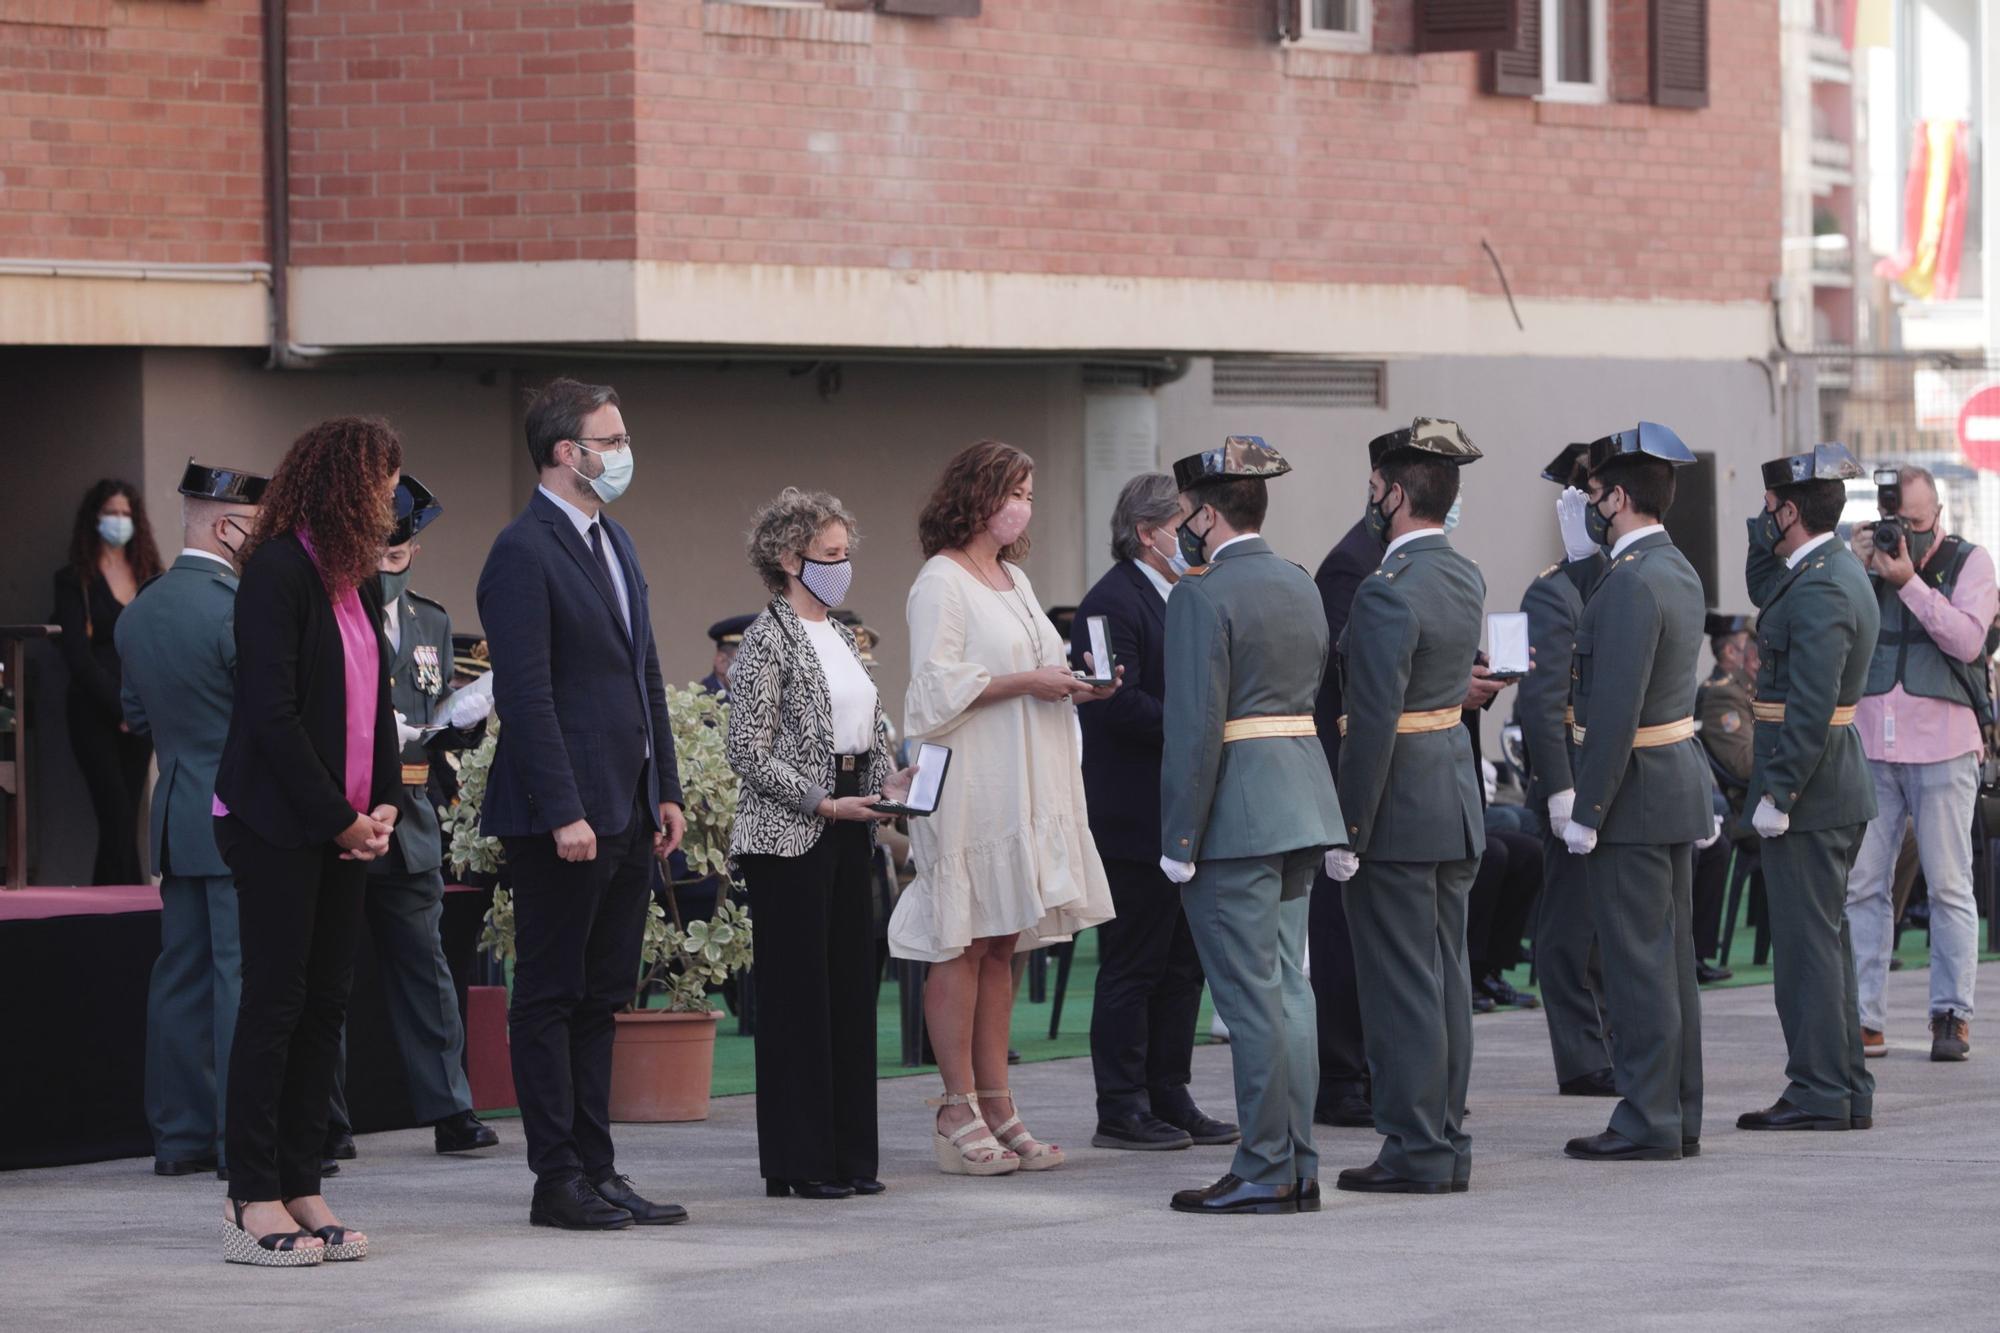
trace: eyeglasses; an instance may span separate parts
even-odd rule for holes
[[[632,442],[632,436],[622,433],[603,437],[592,437],[584,436],[574,437],[574,442],[581,444],[603,444],[613,451],[630,449]]]

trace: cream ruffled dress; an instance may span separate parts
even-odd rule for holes
[[[907,599],[913,670],[906,698],[906,736],[951,747],[953,757],[936,813],[909,821],[917,877],[899,899],[889,926],[890,951],[897,957],[938,963],[958,956],[973,940],[1019,933],[1018,950],[1038,948],[1113,918],[1112,896],[1088,826],[1074,706],[1022,696],[976,707],[973,702],[995,676],[1067,663],[1067,653],[1022,570],[1007,564],[1015,589],[999,593],[942,553],[925,563]]]

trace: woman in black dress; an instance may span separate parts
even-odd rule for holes
[[[57,642],[70,670],[66,712],[70,742],[98,823],[92,884],[125,885],[146,883],[139,847],[138,810],[152,752],[150,740],[131,733],[124,722],[120,700],[121,668],[113,636],[117,619],[145,582],[161,572],[162,564],[138,490],[127,481],[104,478],[88,489],[75,515],[67,565],[55,573],[53,620],[63,631]]]

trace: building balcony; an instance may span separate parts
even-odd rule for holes
[[[1844,46],[1840,37],[1830,33],[1816,30],[1809,35],[1807,47],[1808,75],[1814,83],[1851,84],[1853,77],[1852,55]]]
[[[1816,288],[1851,288],[1854,284],[1852,245],[1846,236],[1838,234],[1827,234],[1811,237],[1810,252],[1811,281]]]
[[[1851,186],[1854,181],[1852,167],[1853,149],[1850,143],[1832,138],[1816,136],[1811,141],[1809,153],[1813,187],[1816,193],[1822,193],[1833,188]]]

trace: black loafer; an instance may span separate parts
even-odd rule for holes
[[[1698,1138],[1682,1138],[1682,1158],[1694,1158],[1700,1155],[1700,1142]]]
[[[1614,1097],[1618,1095],[1612,1069],[1606,1068],[1559,1082],[1559,1095]]]
[[[1159,1115],[1155,1117],[1188,1136],[1194,1145],[1209,1146],[1234,1144],[1241,1139],[1238,1125],[1208,1116],[1197,1107],[1191,1106],[1184,1111]]]
[[[1782,1098],[1764,1110],[1745,1113],[1738,1118],[1737,1127],[1742,1130],[1765,1131],[1847,1131],[1854,1127],[1851,1118],[1819,1115],[1805,1110]],[[1864,1117],[1868,1124],[1872,1126],[1872,1117]]]
[[[180,1159],[172,1160],[156,1158],[154,1164],[154,1175],[164,1177],[179,1177],[205,1173],[217,1170],[217,1162],[214,1157],[203,1159]]]
[[[1477,989],[1489,997],[1498,1005],[1532,1010],[1541,1008],[1540,998],[1519,990],[1497,975],[1489,975],[1476,983]]]
[[[1314,1122],[1334,1127],[1372,1128],[1374,1124],[1370,1099],[1360,1094],[1349,1092],[1332,1099],[1321,1098],[1315,1107]]]
[[[323,1150],[322,1157],[329,1160],[355,1160],[358,1155],[356,1144],[351,1133],[329,1135]]]
[[[670,1225],[687,1221],[689,1214],[683,1206],[671,1203],[661,1204],[653,1203],[635,1192],[628,1177],[614,1173],[590,1184],[591,1188],[607,1203],[627,1211],[637,1225]]]
[[[1696,972],[1698,984],[1709,985],[1732,979],[1735,974],[1730,969],[1711,964],[1703,960],[1697,960]]]
[[[1092,1146],[1097,1148],[1139,1151],[1164,1151],[1186,1149],[1196,1142],[1187,1131],[1150,1114],[1137,1112],[1109,1119],[1100,1118],[1091,1140]]]
[[[1351,1192],[1380,1193],[1440,1194],[1453,1192],[1454,1186],[1451,1181],[1430,1182],[1407,1179],[1394,1174],[1377,1162],[1363,1167],[1344,1169],[1338,1175],[1335,1185],[1338,1189]]]
[[[795,1195],[801,1199],[824,1200],[834,1200],[850,1198],[855,1194],[854,1188],[845,1182],[800,1180],[766,1179],[767,1197],[780,1198]]]
[[[532,1225],[579,1231],[598,1231],[621,1230],[631,1227],[635,1220],[631,1212],[608,1202],[579,1176],[537,1186],[531,1204],[530,1221]]]
[[[1614,1131],[1607,1130],[1598,1134],[1568,1140],[1564,1150],[1567,1156],[1581,1160],[1600,1161],[1655,1161],[1680,1160],[1684,1154],[1681,1147],[1658,1148],[1641,1145]]]
[[[1197,1214],[1284,1214],[1299,1212],[1296,1182],[1274,1185],[1262,1185],[1244,1181],[1232,1174],[1227,1174],[1207,1188],[1178,1191],[1172,1196],[1171,1206],[1174,1211]]]
[[[1294,1190],[1298,1212],[1315,1212],[1320,1211],[1322,1204],[1320,1186],[1317,1177],[1299,1177]]]
[[[500,1139],[494,1130],[482,1122],[470,1111],[463,1111],[436,1122],[434,1126],[435,1151],[440,1154],[463,1153],[497,1146]]]
[[[325,1157],[320,1164],[320,1175],[324,1178],[336,1176],[340,1174],[341,1169],[337,1160],[331,1157]]]
[[[1471,1009],[1476,1014],[1493,1013],[1497,1007],[1496,1001],[1489,995],[1481,991],[1475,991],[1471,998]]]
[[[852,1189],[855,1195],[878,1195],[884,1193],[887,1187],[884,1182],[874,1177],[850,1178],[844,1182]]]

